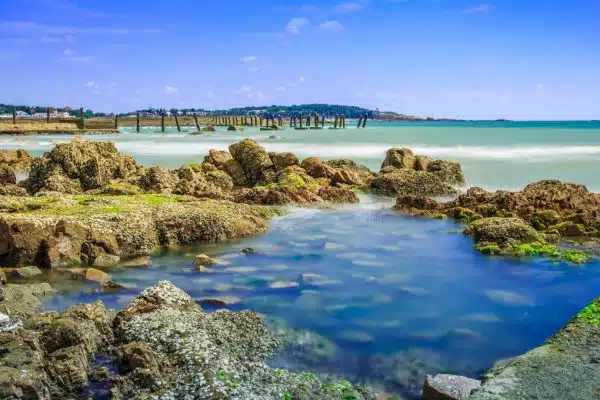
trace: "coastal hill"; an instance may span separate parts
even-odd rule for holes
[[[139,113],[144,117],[158,117],[164,113],[168,115],[226,115],[230,116],[261,115],[278,116],[285,117],[302,115],[307,116],[316,113],[321,116],[332,117],[343,115],[347,118],[359,118],[365,115],[370,119],[388,121],[437,121],[438,119],[403,114],[391,111],[383,111],[369,109],[353,105],[345,105],[318,103],[313,104],[285,105],[253,106],[211,110],[200,108],[156,108],[152,107],[125,112],[116,113],[122,117],[131,116]],[[0,104],[0,118],[11,118],[14,109],[18,118],[45,118],[47,107],[51,109],[51,117],[61,117],[65,118],[79,116],[79,108],[68,106],[36,106]],[[89,109],[84,109],[84,118],[115,116],[115,113],[99,112]]]

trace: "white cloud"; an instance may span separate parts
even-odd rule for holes
[[[287,91],[286,90],[286,88],[282,86],[278,87],[274,90],[281,92]]]
[[[288,84],[289,87],[295,87],[305,82],[305,78],[302,76],[295,81]]]
[[[92,61],[93,61],[94,57],[92,56],[67,56],[60,58],[56,61],[61,62],[75,62],[88,63]]]
[[[234,94],[246,94],[250,93],[252,89],[250,86],[246,85],[243,85],[233,91]]]
[[[208,90],[205,95],[208,99],[213,99],[215,96],[214,92],[212,90]]]
[[[292,18],[287,24],[285,28],[286,32],[290,34],[299,34],[302,28],[309,24],[310,22],[307,18],[301,17],[299,18]]]
[[[167,85],[164,89],[164,94],[169,95],[173,95],[178,93],[179,91],[179,89],[175,87]]]
[[[67,56],[71,56],[75,53],[74,52],[72,49],[68,48],[63,51],[63,55]]]
[[[363,7],[364,6],[360,3],[354,2],[344,2],[346,3],[341,3],[335,6],[332,10],[333,12],[342,14],[360,11]]]
[[[246,56],[244,57],[243,57],[239,60],[243,63],[252,63],[256,61],[257,61],[258,57],[256,56]]]
[[[343,31],[344,29],[343,25],[338,21],[336,20],[328,20],[326,21],[325,21],[319,25],[319,29],[331,32],[338,33]]]
[[[542,90],[545,89],[545,84],[541,83],[538,83],[536,86],[536,87],[538,90]]]
[[[464,13],[479,13],[491,11],[494,7],[493,5],[489,4],[480,4],[473,7],[469,8],[463,10]]]
[[[99,86],[96,82],[92,81],[87,81],[83,86],[83,87],[88,88],[92,88],[97,89]]]

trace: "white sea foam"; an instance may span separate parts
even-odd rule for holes
[[[490,159],[505,160],[520,159],[526,161],[548,161],[573,157],[595,156],[600,155],[600,146],[592,145],[566,146],[535,146],[501,147],[453,146],[431,146],[417,145],[357,143],[353,144],[313,143],[270,143],[266,141],[261,143],[268,151],[291,151],[302,156],[313,156],[325,158],[331,158],[382,159],[389,148],[407,147],[412,149],[415,154],[427,155],[436,158],[459,159]],[[157,140],[153,141],[117,142],[119,150],[133,154],[165,156],[169,155],[178,156],[205,154],[211,149],[226,150],[230,142],[226,141],[196,141],[174,142]]]

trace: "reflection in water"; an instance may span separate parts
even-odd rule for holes
[[[114,292],[94,293],[89,285],[74,290],[72,283],[60,287],[64,292],[45,305],[46,309],[63,309],[73,303],[101,299],[110,307],[119,308],[129,302],[136,293],[162,279],[168,279],[194,297],[208,311],[222,307],[237,310],[249,308],[265,314],[268,327],[282,337],[287,347],[270,361],[273,365],[339,375],[385,388],[388,392],[412,396],[418,393],[425,373],[444,372],[477,375],[498,359],[514,356],[540,344],[597,294],[600,278],[597,262],[580,267],[540,259],[525,261],[485,257],[472,251],[470,239],[456,232],[457,226],[449,221],[414,219],[395,215],[389,210],[389,200],[379,203],[370,197],[361,206],[335,210],[290,210],[291,214],[274,220],[268,233],[262,236],[215,245],[192,246],[155,255],[150,267],[113,269],[111,273],[115,281],[134,285],[136,289]],[[194,272],[193,257],[199,252],[217,258],[219,264],[205,272]],[[241,254],[244,247],[256,248],[256,254]]]

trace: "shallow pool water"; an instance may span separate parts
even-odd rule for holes
[[[500,359],[517,355],[541,343],[598,294],[600,283],[600,262],[577,266],[545,259],[520,260],[487,257],[472,251],[472,240],[459,232],[460,226],[450,221],[408,218],[391,212],[389,202],[367,202],[362,205],[332,210],[291,209],[288,215],[274,219],[267,234],[215,245],[192,246],[155,255],[150,267],[113,269],[111,273],[115,281],[134,285],[135,289],[98,293],[90,286],[68,289],[45,303],[45,309],[63,309],[74,303],[101,299],[109,307],[120,308],[131,300],[138,292],[162,279],[170,280],[210,310],[222,302],[231,310],[252,309],[266,315],[269,328],[286,337],[290,346],[271,361],[273,365],[333,374],[364,382],[410,398],[418,395],[424,374],[441,371],[476,376]],[[195,272],[193,258],[200,252],[218,258],[220,264],[204,272]],[[241,249],[254,247],[256,254],[242,254]]]

